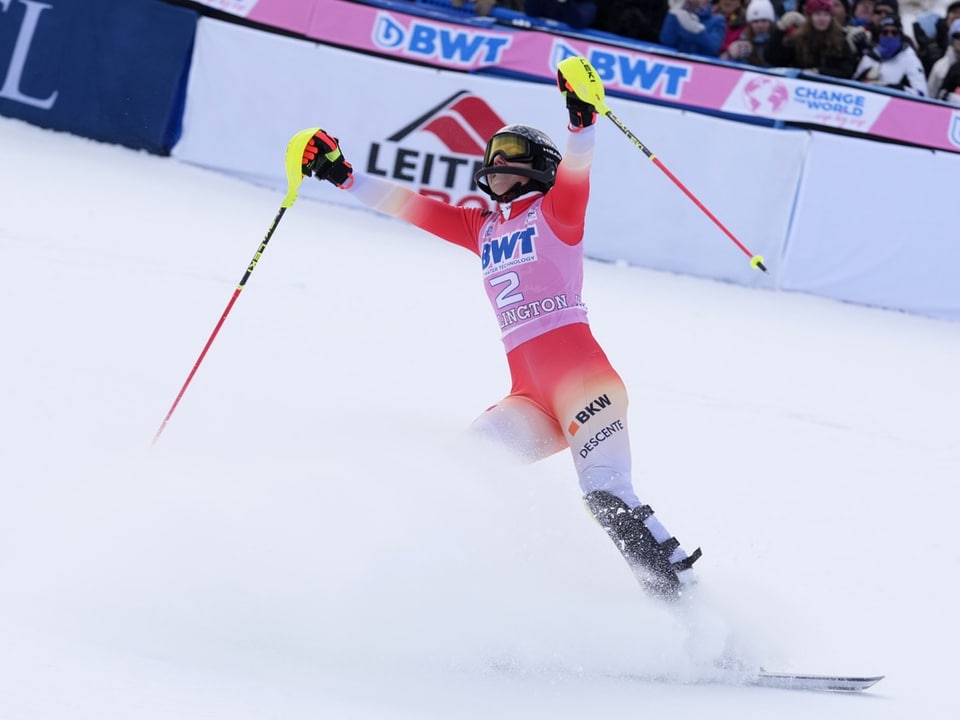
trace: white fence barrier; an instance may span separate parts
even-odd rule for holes
[[[586,248],[591,257],[720,279],[747,285],[788,289],[943,318],[960,319],[960,283],[951,279],[960,267],[957,237],[949,223],[960,156],[804,131],[778,130],[612,98],[609,106],[649,147],[753,252],[765,256],[769,276],[750,268],[749,261],[672,183],[609,122],[602,121],[588,218]],[[285,186],[283,151],[291,135],[317,124],[339,136],[346,154],[356,168],[385,175],[452,202],[486,203],[470,179],[487,134],[503,123],[522,122],[543,128],[562,145],[567,117],[557,90],[549,85],[455,73],[371,57],[203,18],[198,25],[182,138],[173,153],[177,158],[281,189]],[[350,196],[309,181],[302,195],[351,204]]]

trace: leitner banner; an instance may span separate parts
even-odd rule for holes
[[[542,32],[531,32],[507,27],[464,25],[341,0],[202,0],[203,4],[264,24],[296,32],[315,40],[448,69],[475,72],[490,70],[513,72],[552,81],[558,61],[572,55],[585,55],[596,67],[608,90],[659,102],[761,119],[838,129],[953,152],[960,152],[960,109],[942,103],[875,92],[865,86],[846,84],[842,85],[749,70],[668,53],[659,54]]]

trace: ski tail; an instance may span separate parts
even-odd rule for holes
[[[794,690],[814,690],[836,692],[858,692],[868,689],[883,679],[884,675],[874,676],[845,676],[770,672],[762,669],[748,680],[747,684],[763,687]]]

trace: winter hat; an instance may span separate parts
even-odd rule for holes
[[[900,17],[897,15],[890,15],[881,19],[877,25],[878,30],[886,27],[893,26],[902,32],[902,23]]]
[[[751,0],[746,10],[746,20],[748,23],[757,20],[768,20],[775,23],[776,17],[773,5],[771,0]]]
[[[818,11],[828,12],[832,12],[832,0],[808,0],[805,4],[804,9],[807,14],[811,14]]]

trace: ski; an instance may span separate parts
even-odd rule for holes
[[[789,673],[770,672],[762,669],[746,680],[746,684],[762,687],[781,689],[815,691],[846,692],[858,692],[868,689],[883,679],[884,675],[874,676],[849,676]]]
[[[763,688],[794,691],[852,693],[860,692],[872,687],[886,676],[880,675],[872,676],[813,674],[786,672],[771,672],[764,669],[755,670],[718,668],[691,676],[653,673],[649,674],[639,674],[629,673],[611,676],[621,679],[652,683],[676,685],[720,685],[734,687],[744,687]]]

